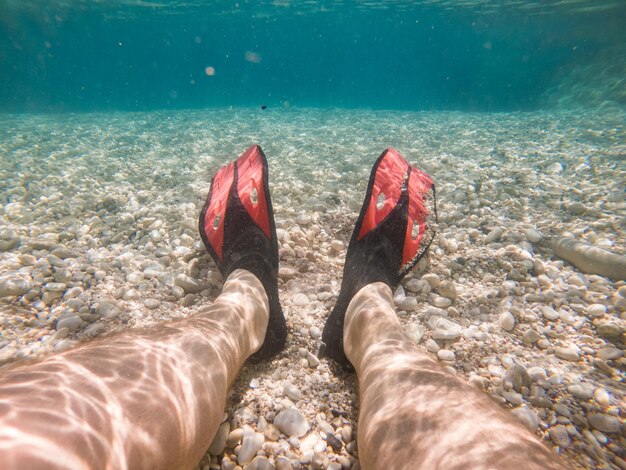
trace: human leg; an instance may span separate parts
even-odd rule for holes
[[[355,295],[346,312],[343,332],[345,353],[356,370],[359,385],[360,403],[358,434],[358,447],[361,466],[364,470],[385,468],[402,469],[504,469],[519,468],[530,469],[564,469],[557,456],[543,445],[513,417],[482,393],[443,369],[434,359],[419,350],[403,332],[394,310],[391,289],[384,283],[375,283],[364,287]]]
[[[244,361],[266,359],[281,350],[286,339],[286,325],[278,299],[277,278],[278,259],[277,240],[269,191],[267,162],[259,146],[251,146],[240,158],[219,170],[212,182],[211,190],[200,216],[199,227],[203,241],[227,281],[214,304],[193,317],[147,330],[136,330],[97,341],[29,366],[20,366],[0,372],[0,460],[3,468],[164,468],[190,468],[196,464],[209,445],[221,420],[228,388]]]
[[[269,315],[268,299],[261,282],[248,271],[236,270],[228,277],[221,294],[213,304],[192,317],[150,329],[135,330],[101,339],[67,352],[51,356],[38,363],[10,368],[0,372],[0,459],[3,469],[21,468],[133,468],[193,468],[206,451],[221,421],[228,389],[245,360],[260,348],[266,335]]]

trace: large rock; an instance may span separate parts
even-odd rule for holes
[[[626,280],[626,256],[617,255],[601,248],[595,247],[578,241],[572,238],[562,237],[555,242],[554,247],[554,251],[557,256],[569,262],[584,273],[601,275],[616,280]]]

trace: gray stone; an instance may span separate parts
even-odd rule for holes
[[[394,302],[396,305],[404,299],[406,298],[406,294],[404,289],[402,285],[398,285],[395,291],[394,292],[393,298]]]
[[[75,298],[79,296],[83,293],[83,289],[82,288],[77,286],[69,289],[65,292],[63,296],[64,300],[67,300]]]
[[[45,284],[44,289],[51,292],[63,292],[67,289],[67,285],[64,283],[52,282],[48,282],[50,283]]]
[[[306,356],[306,357],[309,367],[314,368],[316,368],[320,363],[319,359],[313,354],[309,351],[307,349]]]
[[[432,353],[435,353],[439,351],[440,347],[437,343],[437,342],[432,339],[429,339],[425,342],[425,346],[428,351]]]
[[[568,407],[563,403],[558,403],[554,408],[555,412],[559,415],[564,417],[571,418],[571,413]]]
[[[413,278],[411,279],[410,279],[405,283],[405,287],[408,291],[416,293],[420,293],[421,292],[423,283],[420,280]]]
[[[524,401],[522,395],[516,392],[512,391],[503,391],[502,394],[506,401],[514,405],[522,405]]]
[[[596,413],[591,413],[588,417],[589,422],[592,427],[597,430],[602,432],[609,433],[617,433],[621,432],[623,425],[620,419],[615,416]]]
[[[617,348],[613,347],[606,347],[599,350],[596,355],[600,359],[605,361],[618,359],[623,356],[623,351]]]
[[[309,424],[299,411],[294,408],[287,408],[279,413],[275,418],[274,423],[280,430],[284,434],[290,437],[302,437],[309,429]]]
[[[432,315],[443,317],[447,317],[449,313],[445,310],[441,308],[433,306],[430,306],[423,310],[424,315],[425,315],[429,317]]]
[[[309,332],[312,338],[317,340],[318,339],[321,337],[321,330],[316,326],[312,326],[309,330]]]
[[[330,242],[331,248],[335,253],[340,253],[344,248],[344,244],[342,241],[338,240],[333,240]]]
[[[152,298],[148,298],[144,300],[144,305],[149,309],[155,309],[159,307],[160,305],[160,301],[156,299]]]
[[[107,330],[107,328],[105,324],[100,322],[95,322],[87,327],[84,332],[87,336],[95,337],[103,333]]]
[[[302,395],[300,391],[292,384],[289,382],[285,382],[283,385],[283,390],[286,396],[292,400],[296,402],[302,399]]]
[[[610,405],[610,395],[607,390],[601,387],[599,387],[595,389],[594,394],[594,398],[598,404],[599,403],[602,406],[606,407]]]
[[[559,317],[559,313],[551,307],[549,306],[544,306],[542,309],[542,313],[545,318],[551,321],[557,320]]]
[[[242,440],[244,432],[243,429],[239,428],[230,432],[227,438],[226,445],[229,448],[235,448]]]
[[[270,460],[263,456],[256,456],[249,465],[246,466],[246,470],[275,470],[276,467],[272,464]]]
[[[39,239],[30,239],[27,244],[31,250],[51,250],[57,246],[57,242],[54,240],[43,238]]]
[[[596,317],[601,317],[605,315],[607,310],[605,305],[599,304],[592,304],[587,307],[587,315],[588,315],[595,318]]]
[[[530,387],[531,383],[531,379],[525,367],[519,364],[515,364],[508,369],[503,377],[503,381],[511,384],[512,388],[518,392],[521,392],[521,387]]]
[[[498,227],[490,231],[488,235],[487,235],[485,239],[485,243],[488,244],[499,241],[501,238],[503,234],[503,229]]]
[[[277,441],[280,437],[280,431],[277,426],[273,424],[269,424],[266,428],[264,432],[264,434],[266,438],[272,441]]]
[[[594,391],[594,386],[589,384],[579,383],[581,384],[573,384],[568,386],[567,390],[571,395],[580,400],[586,401],[592,399]]]
[[[285,457],[281,456],[276,459],[276,470],[294,470],[294,468],[291,463],[292,462]],[[301,468],[301,467],[298,461],[298,464],[296,468]]]
[[[127,275],[126,278],[127,283],[134,285],[140,284],[143,281],[145,277],[143,272],[132,272]]]
[[[163,268],[160,264],[156,263],[158,264],[151,264],[147,266],[143,269],[143,275],[146,277],[151,278],[158,277],[163,272]]]
[[[449,299],[445,297],[439,296],[435,296],[432,300],[432,305],[439,308],[445,308],[449,307],[452,303],[452,300]]]
[[[440,349],[437,353],[438,358],[442,361],[454,361],[455,359],[455,355],[453,351],[445,349]]]
[[[278,273],[278,277],[283,280],[286,281],[294,278],[298,275],[298,271],[295,269],[288,267],[280,267]]]
[[[544,368],[536,366],[528,368],[527,372],[532,382],[544,381],[548,379],[547,374]]]
[[[433,330],[432,339],[439,339],[449,341],[455,340],[462,336],[463,329],[460,325],[441,317],[435,316],[431,316],[428,321],[428,326]]]
[[[188,294],[186,295],[185,295],[182,301],[182,306],[187,307],[193,306],[197,299],[197,296],[193,294]]]
[[[513,414],[530,432],[534,433],[537,431],[539,424],[539,420],[536,414],[531,409],[526,406],[521,406],[510,411],[512,415]]]
[[[419,344],[425,333],[425,328],[420,324],[415,323],[411,323],[405,327],[405,333],[415,344]]]
[[[567,448],[571,444],[571,440],[567,431],[566,427],[562,425],[558,425],[553,427],[549,429],[549,435],[552,441],[558,446],[562,448]]]
[[[63,246],[58,246],[51,251],[51,255],[53,255],[59,258],[64,260],[70,258],[77,258],[80,256],[79,252],[74,251],[67,248]]]
[[[9,251],[19,246],[21,241],[20,238],[13,238],[9,239],[0,239],[0,252],[4,252]]]
[[[292,301],[294,305],[299,306],[305,306],[309,305],[310,301],[307,295],[303,293],[299,293],[294,296]]]
[[[103,319],[114,319],[120,314],[120,310],[115,302],[111,301],[100,301],[95,310],[96,314],[100,315]]]
[[[502,329],[508,332],[512,331],[514,329],[515,325],[515,318],[510,312],[506,311],[501,313],[498,319],[499,324]]]
[[[342,445],[341,440],[336,437],[333,433],[328,433],[326,437],[326,441],[329,446],[336,452],[338,452],[342,449]]]
[[[418,307],[418,303],[416,298],[414,297],[405,297],[404,299],[397,303],[397,307],[399,310],[403,310],[409,312],[415,311]]]
[[[573,362],[577,362],[580,358],[578,352],[571,347],[562,348],[564,347],[557,347],[554,352],[556,356],[562,359]]]
[[[603,322],[597,325],[596,329],[598,334],[602,337],[609,338],[615,338],[620,337],[624,330],[617,322],[609,321],[607,322]]]
[[[263,434],[257,433],[251,433],[244,436],[243,441],[241,447],[237,456],[237,460],[240,465],[244,465],[250,463],[260,449],[264,442],[264,438]]]
[[[453,301],[457,298],[457,291],[455,285],[452,281],[446,280],[439,284],[437,288],[437,292],[443,297],[447,298]]]
[[[73,332],[79,329],[83,321],[78,317],[72,314],[68,314],[61,317],[57,323],[57,331],[63,328],[67,328],[69,332]]]
[[[429,273],[422,276],[421,279],[429,283],[429,284],[432,290],[433,289],[437,288],[440,284],[440,280],[437,274],[431,273]],[[441,292],[440,295],[442,295]]]
[[[578,215],[580,215],[586,212],[586,208],[585,205],[579,202],[574,202],[568,205],[567,206],[567,210],[573,214]]]
[[[541,337],[541,335],[536,331],[532,329],[530,329],[525,331],[523,335],[523,339],[524,343],[531,344],[533,344],[537,342]]]
[[[539,243],[542,239],[543,237],[541,233],[535,229],[534,228],[530,228],[525,231],[525,237],[529,242],[534,243]]]
[[[174,281],[175,285],[182,288],[186,294],[194,294],[199,293],[206,289],[207,287],[201,284],[196,280],[182,273],[177,275]]]
[[[218,429],[213,440],[208,449],[208,452],[212,455],[218,455],[222,453],[225,449],[226,443],[230,430],[230,425],[228,421],[221,423]]]

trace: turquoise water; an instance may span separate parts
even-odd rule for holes
[[[0,111],[78,111],[171,109],[237,106],[299,107],[303,106],[419,110],[447,110],[500,111],[545,109],[557,105],[594,105],[626,101],[623,78],[626,74],[626,2],[616,0],[487,1],[483,0],[371,1],[171,1],[1,0],[0,9]]]

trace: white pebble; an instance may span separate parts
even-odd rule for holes
[[[601,304],[592,304],[587,307],[587,315],[588,315],[595,318],[596,317],[601,317],[606,314],[606,306]]]
[[[526,230],[525,235],[526,239],[530,242],[533,243],[537,243],[541,241],[543,237],[541,233],[535,229],[533,228],[529,228],[531,229]]]
[[[294,296],[293,300],[293,304],[297,306],[306,306],[310,303],[309,299],[307,295],[303,293],[299,293]]]
[[[513,330],[515,326],[515,318],[510,312],[506,311],[500,314],[498,321],[501,328],[508,332]]]
[[[453,351],[445,349],[440,349],[437,353],[439,360],[446,361],[454,361],[455,359],[455,355]]]
[[[600,405],[605,406],[609,406],[610,402],[610,396],[608,392],[603,388],[599,387],[595,389],[594,393],[594,397],[597,403],[598,402]]]
[[[551,307],[549,306],[544,306],[542,309],[542,313],[545,318],[551,321],[557,320],[559,317],[559,313]]]

